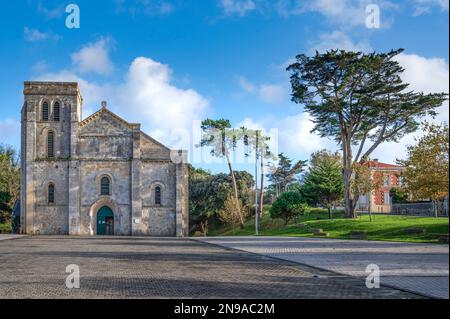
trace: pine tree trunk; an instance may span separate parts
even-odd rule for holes
[[[259,221],[261,221],[262,217],[263,208],[264,190],[264,155],[262,150],[261,152],[261,167],[260,188],[259,205],[258,209]]]
[[[345,214],[346,218],[356,218],[354,201],[351,186],[351,181],[353,172],[353,168],[352,166],[353,162],[353,158],[352,153],[350,140],[345,138],[342,142],[343,146],[343,168],[344,188],[344,192]]]
[[[237,184],[234,172],[232,168],[230,159],[228,154],[226,154],[226,158],[228,166],[232,180],[234,195],[235,196],[236,208],[239,218],[240,222],[240,226],[242,230],[244,227],[244,221],[242,215],[241,208],[239,203],[239,199],[238,192]]]

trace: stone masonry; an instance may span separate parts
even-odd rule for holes
[[[105,101],[99,111],[82,120],[82,97],[77,83],[55,82],[24,82],[24,104],[22,109],[21,156],[21,224],[23,233],[39,235],[97,235],[98,211],[107,206],[113,213],[113,234],[127,236],[188,236],[188,194],[187,151],[172,151],[140,130],[140,125],[127,122],[107,109]],[[102,195],[101,182],[103,177],[107,177],[110,191],[108,195]],[[57,114],[57,105],[59,105],[59,120]]]

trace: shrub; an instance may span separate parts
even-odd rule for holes
[[[304,203],[301,195],[297,192],[287,192],[280,195],[272,205],[270,211],[270,215],[272,219],[277,218],[281,218],[285,220],[285,224],[287,225],[289,221],[296,218],[300,215],[304,214],[307,209],[307,204]]]
[[[240,223],[241,214],[242,215],[244,215],[244,220],[246,216],[244,212],[239,213],[241,212],[235,211],[237,206],[242,208],[242,203],[239,199],[237,202],[234,196],[230,194],[225,201],[224,204],[223,208],[219,211],[219,216],[221,221],[225,224],[232,225],[236,225]]]

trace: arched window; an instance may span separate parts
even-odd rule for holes
[[[53,120],[59,122],[60,120],[60,106],[59,102],[55,102],[53,108]]]
[[[47,137],[47,157],[50,158],[54,158],[54,133],[55,132],[49,131]]]
[[[48,189],[48,203],[51,204],[55,203],[55,189],[54,184],[50,183],[52,184],[49,184]]]
[[[48,121],[49,119],[49,104],[46,102],[44,102],[42,106],[42,121]]]
[[[110,181],[109,177],[105,176],[104,175],[101,179],[100,184],[101,191],[101,195],[110,195],[111,193],[110,185]]]
[[[160,186],[156,186],[155,189],[155,205],[161,205],[161,188]]]

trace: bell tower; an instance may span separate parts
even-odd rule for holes
[[[24,102],[21,114],[21,209],[21,232],[32,234],[40,230],[36,228],[36,218],[40,213],[44,201],[39,194],[47,180],[57,180],[59,176],[52,176],[53,167],[68,167],[63,163],[70,162],[75,151],[75,140],[76,132],[81,116],[82,99],[77,83],[61,82],[24,82]],[[57,192],[61,193],[67,191],[68,185],[58,181]],[[64,207],[67,203],[58,201],[57,206]],[[64,233],[68,231],[68,225],[63,228]],[[68,214],[68,204],[64,211]],[[66,198],[68,196],[61,196],[57,199]]]

